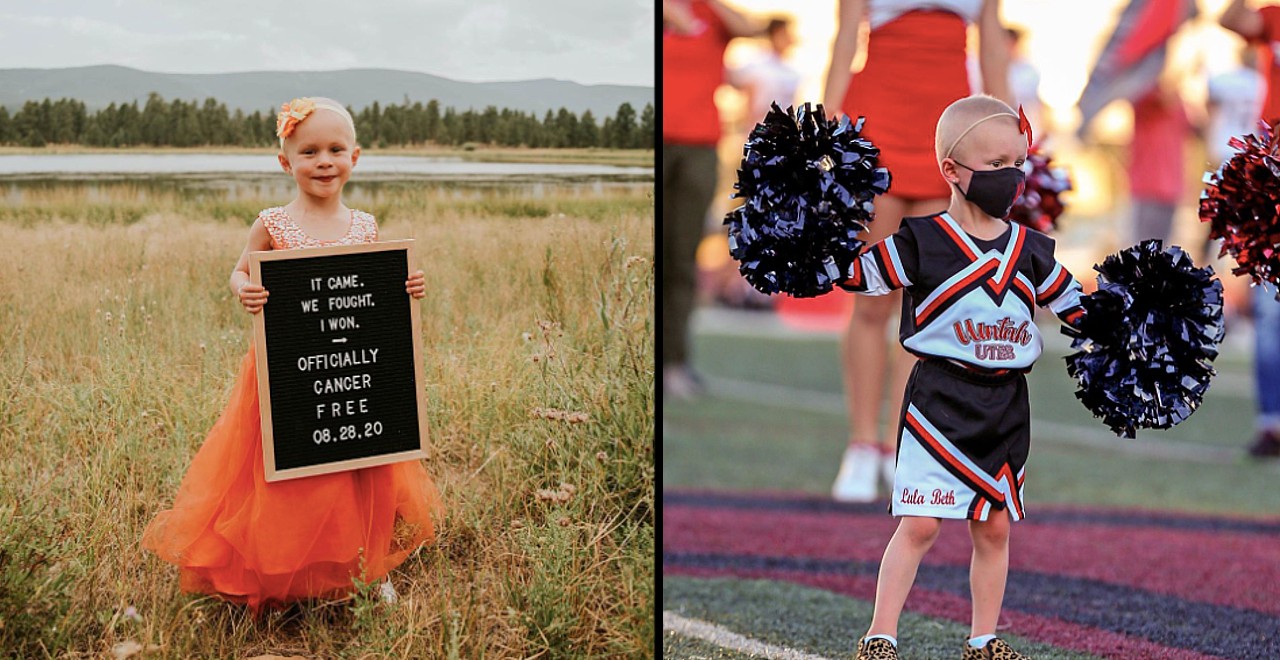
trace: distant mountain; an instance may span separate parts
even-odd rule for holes
[[[0,69],[0,104],[13,112],[30,100],[73,98],[83,101],[91,112],[113,103],[137,101],[142,105],[152,91],[166,99],[203,100],[212,96],[230,109],[273,111],[290,98],[306,95],[334,97],[357,111],[377,101],[382,104],[438,100],[442,107],[482,110],[489,105],[541,114],[564,107],[578,115],[589,108],[599,121],[614,115],[622,102],[630,102],[638,114],[647,103],[654,103],[653,87],[613,85],[587,85],[556,79],[480,83],[458,81],[430,74],[386,69],[358,69],[318,72],[293,72],[283,71],[207,74],[175,74],[148,72],[116,65],[105,65],[54,69]]]

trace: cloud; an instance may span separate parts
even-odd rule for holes
[[[657,0],[544,0],[540,2],[513,0],[376,0],[358,4],[345,0],[308,0],[306,4],[232,0],[210,3],[199,0],[117,0],[114,5],[90,0],[70,0],[59,3],[24,3],[0,15],[0,40],[8,46],[0,54],[0,68],[73,66],[112,63],[165,72],[213,72],[279,69],[390,68],[421,71],[461,80],[510,80],[536,78],[560,78],[586,83],[653,84],[654,18]]]

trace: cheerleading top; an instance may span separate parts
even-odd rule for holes
[[[899,337],[904,348],[919,357],[948,359],[971,367],[988,370],[1029,370],[1042,351],[1042,338],[1033,318],[1035,306],[1046,307],[1072,326],[1082,317],[1079,282],[1054,258],[1054,239],[1013,222],[1002,236],[989,242],[968,235],[946,211],[936,215],[904,218],[898,232],[864,250],[851,264],[849,276],[840,286],[849,291],[880,296],[902,287],[905,291]]]
[[[695,1],[688,7],[695,17],[697,27],[690,35],[664,29],[662,51],[663,65],[662,142],[696,146],[713,146],[719,141],[721,126],[718,110],[714,102],[714,95],[724,76],[723,56],[731,37],[728,28],[707,2]]]
[[[984,0],[871,0],[868,18],[872,31],[911,11],[922,10],[939,10],[953,13],[961,17],[967,24],[976,22]]]

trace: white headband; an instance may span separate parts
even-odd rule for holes
[[[967,135],[971,131],[980,124],[988,120],[999,117],[1011,117],[1016,120],[1019,120],[1019,116],[1015,114],[1002,112],[989,115],[979,119],[974,122],[959,135],[952,143],[943,156],[943,158],[948,158],[961,139]]]

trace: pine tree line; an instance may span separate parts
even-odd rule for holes
[[[51,144],[74,144],[103,147],[154,146],[275,146],[275,112],[230,112],[225,105],[210,97],[202,103],[177,99],[168,102],[153,92],[140,110],[137,102],[116,104],[89,114],[83,102],[73,99],[29,101],[13,114],[0,105],[0,145],[42,147]],[[647,103],[639,115],[630,103],[621,104],[613,117],[606,117],[600,126],[590,109],[578,115],[562,107],[557,112],[547,111],[540,120],[534,113],[490,106],[480,111],[443,108],[437,100],[409,103],[407,99],[402,105],[374,103],[353,114],[361,144],[382,147],[432,144],[549,147],[653,148],[655,141],[655,106]]]

